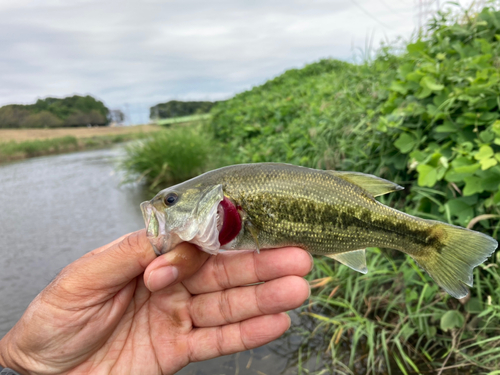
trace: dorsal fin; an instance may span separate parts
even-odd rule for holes
[[[365,249],[359,249],[361,250],[356,250],[343,253],[334,254],[330,254],[326,255],[326,256],[335,260],[349,267],[354,270],[365,274],[368,272],[366,264],[366,260]]]
[[[328,170],[327,172],[335,176],[360,187],[365,190],[369,193],[374,197],[386,194],[394,191],[403,190],[403,187],[392,182],[375,176],[373,175],[356,172],[348,172]]]

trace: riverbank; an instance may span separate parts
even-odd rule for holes
[[[160,126],[150,125],[139,125],[141,126],[117,127],[75,128],[41,129],[0,129],[0,163],[10,161],[45,155],[55,154],[87,149],[103,147],[113,144],[146,137],[155,132],[160,130]]]

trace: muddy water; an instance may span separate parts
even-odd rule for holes
[[[120,185],[121,176],[115,172],[115,164],[122,152],[121,147],[112,149],[100,150],[37,158],[0,166],[0,252],[2,256],[0,262],[0,336],[4,335],[16,322],[32,299],[51,281],[64,266],[91,250],[115,239],[126,233],[140,229],[144,226],[138,203],[148,198],[140,186]],[[284,338],[261,348],[204,362],[190,364],[178,374],[214,375],[253,374],[267,375],[274,374],[297,374],[296,366],[287,364],[297,361],[293,357],[301,340],[289,334]]]

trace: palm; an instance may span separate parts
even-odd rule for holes
[[[51,373],[106,374],[110,373],[173,374],[190,362],[203,360],[259,346],[278,338],[288,327],[290,321],[282,312],[299,306],[308,297],[308,285],[301,277],[310,270],[311,260],[303,250],[291,248],[265,251],[258,255],[251,253],[227,253],[210,258],[193,247],[182,251],[182,260],[177,264],[182,282],[151,292],[144,283],[142,273],[151,275],[162,260],[139,259],[138,265],[124,262],[121,269],[116,266],[112,280],[101,280],[96,276],[104,274],[99,269],[107,250],[107,246],[71,265],[32,304],[21,321],[2,341],[15,342],[17,350],[29,365],[20,364],[16,367],[22,373]],[[27,324],[37,327],[37,335],[26,335],[24,331]],[[75,272],[80,283],[75,285]],[[263,281],[263,284],[246,286]],[[133,278],[126,277],[135,274]]]

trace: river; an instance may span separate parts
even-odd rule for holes
[[[148,198],[141,187],[136,185],[121,185],[121,176],[116,171],[116,162],[123,152],[121,146],[110,149],[89,151],[30,159],[0,166],[0,246],[2,257],[0,264],[0,336],[4,335],[14,325],[30,302],[66,265],[93,249],[110,242],[126,233],[140,229],[144,226],[139,206],[140,202]],[[299,337],[288,334],[284,338],[260,348],[199,363],[193,363],[177,373],[181,375],[194,375],[297,374],[295,354],[301,342]],[[293,320],[297,322],[297,315],[293,313]]]

